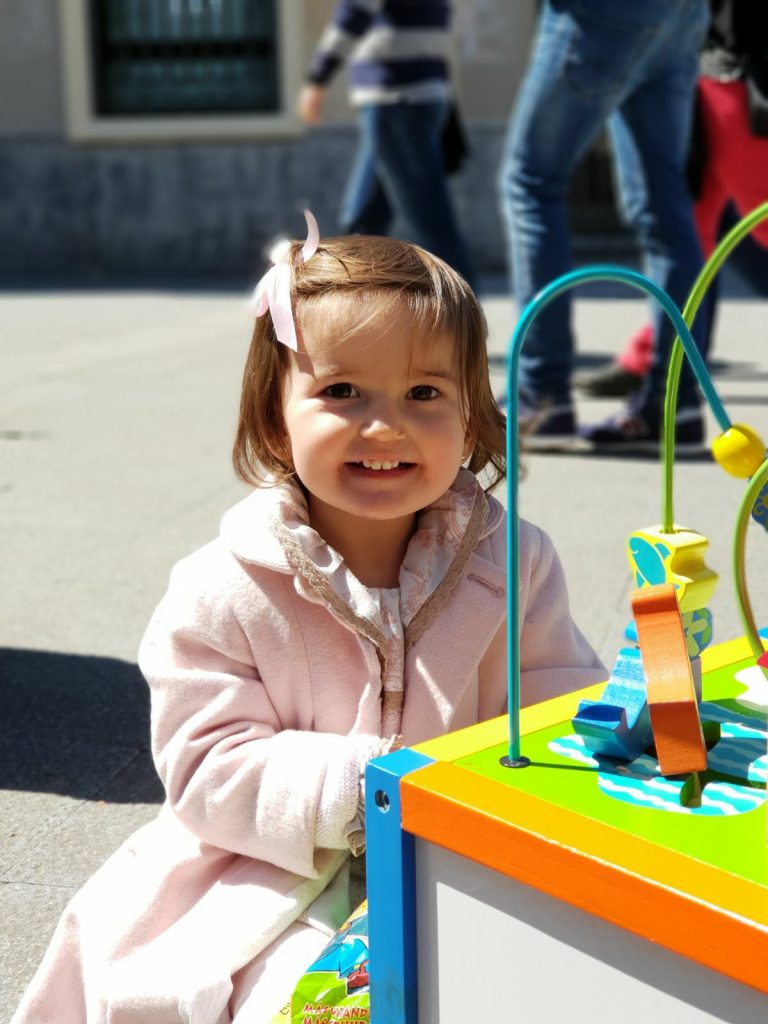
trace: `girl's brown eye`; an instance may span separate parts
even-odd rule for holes
[[[344,382],[332,384],[323,390],[323,395],[333,399],[345,399],[358,397],[358,392],[351,384]]]
[[[440,393],[437,389],[432,386],[426,385],[419,385],[410,390],[409,395],[411,398],[421,401],[428,401],[433,399],[439,397]]]

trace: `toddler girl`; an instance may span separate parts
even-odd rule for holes
[[[362,782],[366,761],[402,743],[407,745],[504,713],[506,700],[505,512],[474,475],[484,470],[490,487],[504,476],[504,424],[489,387],[483,314],[470,288],[449,266],[423,250],[397,240],[356,236],[319,241],[312,233],[304,247],[292,243],[256,291],[257,319],[245,370],[234,460],[236,471],[256,489],[223,517],[219,537],[177,565],[141,646],[139,662],[152,690],[152,753],[168,797],[157,819],[137,832],[74,897],[15,1018],[15,1024],[260,1024],[271,1019],[299,977],[349,911],[346,861],[363,850]],[[603,667],[571,621],[562,571],[550,541],[539,529],[521,522],[521,654],[523,699],[529,703],[606,678]]]

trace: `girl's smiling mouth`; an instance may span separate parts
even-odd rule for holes
[[[344,464],[357,473],[363,475],[380,475],[391,476],[395,474],[399,475],[413,468],[416,464],[399,460],[393,460],[363,459],[365,460],[351,461]]]

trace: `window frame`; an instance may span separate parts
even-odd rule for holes
[[[63,78],[63,95],[67,136],[73,142],[159,143],[252,140],[256,139],[297,137],[304,129],[293,108],[304,77],[303,0],[278,0],[278,31],[279,89],[283,107],[276,113],[241,114],[139,115],[98,115],[93,100],[93,66],[89,17],[89,0],[61,0],[59,21]]]

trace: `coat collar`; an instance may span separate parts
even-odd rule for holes
[[[220,536],[226,547],[240,560],[284,573],[294,572],[282,541],[282,531],[275,528],[281,523],[304,541],[301,545],[304,550],[311,550],[314,558],[325,568],[341,561],[340,557],[309,525],[306,502],[302,490],[292,481],[268,482],[257,489],[223,515],[220,525]],[[421,514],[419,526],[431,511],[447,517],[451,513],[450,496],[460,489],[473,487],[483,497],[486,507],[485,521],[480,528],[477,541],[483,540],[499,528],[504,516],[504,509],[494,497],[483,495],[479,482],[468,470],[461,469],[451,489],[445,495]]]
[[[296,485],[286,482],[258,489],[224,515],[221,525],[221,539],[239,560],[293,576],[295,589],[309,600],[324,604],[338,620],[368,638],[384,654],[391,629],[386,627],[382,608],[383,592],[366,588],[347,568],[340,555],[310,527],[304,494]],[[420,514],[417,529],[409,545],[400,573],[399,616],[405,649],[410,648],[429,627],[445,605],[481,540],[497,529],[503,520],[503,509],[495,499],[487,497],[472,473],[462,469],[450,489]]]

